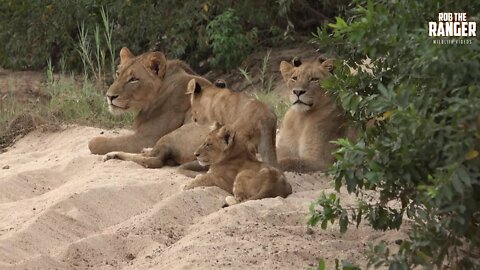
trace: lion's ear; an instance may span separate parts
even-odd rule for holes
[[[320,62],[321,63],[322,63],[328,59],[328,57],[327,59],[324,55],[320,55],[316,57],[316,61]]]
[[[232,131],[230,129],[228,126],[223,126],[221,130],[220,129],[220,134],[222,138],[224,143],[225,143],[226,147],[227,148],[232,145],[235,135],[236,134]]]
[[[286,61],[282,61],[280,64],[280,71],[285,82],[287,82],[290,78],[292,74],[294,66],[290,63]]]
[[[201,86],[195,79],[191,79],[188,84],[186,94],[198,94],[202,91],[202,87]]]
[[[219,88],[227,88],[227,84],[225,80],[221,79],[217,79],[214,83],[215,86]]]
[[[294,57],[291,62],[294,67],[300,67],[298,66],[302,65],[302,62],[300,58],[298,57]]]
[[[335,59],[327,59],[323,61],[321,65],[323,67],[331,73],[333,73],[334,69],[334,63]]]
[[[146,67],[153,73],[157,76],[161,78],[165,75],[166,69],[166,58],[164,54],[160,52],[153,52],[148,55],[148,56],[145,63]]]
[[[122,63],[126,61],[128,59],[135,57],[131,51],[126,47],[123,47],[120,51],[120,63]]]

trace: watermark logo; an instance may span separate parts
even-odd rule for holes
[[[474,40],[470,37],[476,37],[476,22],[472,21],[468,21],[467,13],[456,13],[442,12],[438,14],[438,22],[429,22],[428,27],[428,32],[430,37],[439,37],[433,40],[433,44],[472,44]]]

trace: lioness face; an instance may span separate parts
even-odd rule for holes
[[[324,60],[315,60],[317,61],[302,63],[299,59],[294,59],[291,63],[284,61],[281,62],[280,67],[280,71],[290,93],[289,94],[291,103],[294,109],[298,111],[305,112],[310,110],[315,107],[326,93],[320,86],[320,81],[329,76],[330,76],[333,71],[333,59]]]
[[[191,102],[192,118],[194,122],[201,125],[210,124],[212,121],[209,116],[209,108],[211,107],[211,103],[213,94],[217,92],[226,87],[226,85],[220,85],[220,81],[213,84],[205,80],[196,79],[192,79],[188,84],[186,93],[191,95]]]
[[[225,159],[228,153],[232,146],[235,134],[227,127],[221,125],[215,122],[211,132],[207,136],[205,140],[200,147],[196,150],[194,154],[199,162],[203,166],[215,164],[220,162]]]
[[[163,79],[166,69],[166,59],[162,52],[149,52],[136,57],[126,48],[122,48],[120,55],[120,64],[117,71],[115,80],[108,90],[106,96],[109,109],[112,114],[120,114],[126,111],[135,111],[147,107],[154,99],[157,94],[158,87]]]

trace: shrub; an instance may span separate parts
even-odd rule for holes
[[[340,18],[332,25],[333,33],[330,37],[325,29],[317,31],[315,41],[323,47],[333,51],[351,67],[358,67],[367,56],[373,61],[373,75],[361,70],[353,76],[347,66],[340,66],[335,76],[323,84],[338,100],[353,120],[364,124],[369,117],[378,120],[372,129],[363,129],[357,142],[342,140],[336,142],[341,146],[336,153],[337,160],[331,171],[338,191],[342,185],[358,196],[358,205],[353,208],[344,208],[337,196],[323,195],[312,205],[310,225],[321,223],[325,228],[328,221],[338,220],[342,232],[352,223],[357,225],[366,219],[373,228],[379,230],[398,229],[406,216],[414,222],[408,238],[402,242],[398,251],[393,253],[384,243],[372,246],[368,254],[369,265],[379,266],[385,265],[392,269],[409,269],[419,265],[426,268],[480,269],[480,159],[478,155],[480,148],[480,52],[476,38],[471,45],[434,45],[428,36],[427,21],[435,21],[439,12],[477,12],[468,15],[471,20],[479,20],[480,4],[469,1],[363,1],[357,1],[358,6],[348,12],[345,20]]]
[[[169,57],[187,60],[196,70],[212,53],[211,43],[219,50],[215,57],[219,63],[229,64],[223,51],[233,47],[231,43],[239,41],[241,46],[249,45],[244,50],[249,51],[252,45],[259,47],[284,45],[286,37],[292,37],[295,32],[310,33],[318,24],[319,20],[325,17],[314,9],[321,10],[331,17],[337,9],[334,1],[299,0],[300,5],[293,5],[291,0],[247,1],[201,1],[189,0],[183,1],[161,0],[130,1],[122,0],[82,0],[60,1],[53,0],[33,1],[3,1],[0,8],[0,65],[6,68],[25,69],[45,69],[45,61],[50,58],[55,67],[63,62],[68,69],[80,71],[84,67],[76,49],[82,37],[79,26],[83,25],[89,44],[95,44],[95,30],[97,25],[103,28],[102,8],[108,12],[113,29],[110,41],[103,39],[104,44],[112,44],[113,50],[127,45],[134,53],[145,52],[155,47],[165,51]],[[207,26],[212,20],[228,22],[227,26],[235,35],[222,35],[231,41],[221,41],[223,24],[220,29],[210,29],[219,33],[211,40],[207,34]],[[246,29],[256,36],[247,42],[241,35],[246,32],[240,29]],[[238,59],[237,50],[243,49],[238,47],[231,51]]]
[[[240,63],[251,50],[252,48],[253,41],[247,37],[247,33],[242,29],[238,18],[235,13],[235,10],[231,9],[227,9],[227,10],[213,19],[207,26],[207,31],[209,38],[211,41],[211,45],[214,56],[211,62],[213,67],[217,67],[225,69],[229,69],[237,67]]]

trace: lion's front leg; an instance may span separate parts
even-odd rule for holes
[[[89,141],[88,146],[92,154],[104,155],[110,152],[117,151],[131,153],[140,153],[144,147],[152,147],[155,143],[155,139],[149,138],[144,136],[140,136],[136,134],[131,135],[122,136],[114,137],[104,137],[100,136],[94,138]]]
[[[132,161],[143,166],[147,168],[158,168],[163,167],[164,163],[162,158],[155,156],[153,157],[147,156],[144,154],[138,154],[122,152],[114,151],[116,152],[112,152],[105,154],[102,161],[106,161],[112,159],[117,159],[127,161]]]
[[[183,186],[183,190],[187,190],[192,189],[196,187],[203,186],[217,186],[216,176],[210,173],[208,173],[206,174],[198,175],[192,180],[187,183]]]

